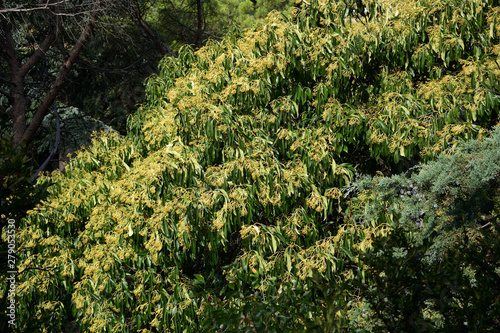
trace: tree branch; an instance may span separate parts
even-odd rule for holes
[[[6,18],[2,17],[1,19],[2,23],[2,29],[5,34],[5,39],[2,39],[2,46],[2,52],[7,56],[7,60],[11,69],[17,71],[19,67],[19,65],[15,56],[15,45],[14,41],[12,37],[12,33],[10,25]],[[0,0],[0,6],[3,6],[3,1]]]
[[[39,173],[45,170],[48,164],[52,158],[57,152],[59,148],[60,142],[60,120],[59,115],[57,111],[57,108],[54,104],[54,112],[56,123],[56,132],[54,146],[49,155],[43,163],[36,171],[31,177],[31,181],[34,182],[38,177]]]
[[[190,28],[185,26],[181,21],[179,18],[179,14],[178,13],[177,8],[174,3],[170,0],[169,1],[175,15],[175,19],[176,23],[177,23],[183,27],[183,29],[181,29],[181,35],[183,39],[186,44],[189,44],[188,38],[186,36],[184,32],[184,28],[187,28],[191,30]]]
[[[133,7],[133,18],[135,18],[136,23],[139,27],[157,46],[161,52],[165,55],[171,56],[171,50],[168,45],[164,43],[160,36],[158,32],[153,28],[143,19],[138,7],[134,2]]]
[[[18,74],[19,75],[24,78],[24,77],[29,71],[46,53],[56,38],[56,34],[54,33],[49,33],[44,40],[39,46],[37,50],[34,53],[20,68]]]
[[[44,4],[39,4],[29,8],[26,8],[25,5],[19,5],[15,7],[7,8],[0,9],[0,15],[4,16],[5,18],[4,14],[13,13],[28,12],[40,10],[47,10],[51,7],[57,6],[65,3],[69,1],[70,0],[59,0],[61,1],[51,3],[48,1]],[[3,8],[3,4],[0,4],[2,6]]]
[[[59,73],[56,78],[56,80],[38,108],[29,126],[25,132],[22,139],[26,143],[30,143],[40,126],[49,109],[66,81],[72,66],[78,57],[91,33],[95,24],[97,15],[100,8],[95,8],[92,13],[85,27],[82,31],[77,41],[71,50],[67,59],[62,66]]]
[[[19,145],[22,141],[22,137],[26,128],[26,114],[25,110],[26,106],[26,100],[23,91],[23,77],[19,75],[19,63],[16,56],[16,49],[14,40],[12,34],[11,26],[7,19],[2,14],[1,18],[2,24],[2,29],[5,35],[3,41],[6,45],[3,45],[2,51],[5,55],[6,60],[10,69],[11,80],[10,89],[12,109],[13,133],[14,145]],[[0,8],[3,8],[3,1],[0,0]]]

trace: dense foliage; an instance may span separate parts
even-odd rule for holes
[[[450,151],[473,139],[483,140],[498,121],[500,34],[498,1],[418,0],[364,1],[364,9],[355,1],[319,1],[304,2],[289,18],[273,11],[261,27],[241,33],[235,32],[196,51],[186,46],[176,58],[164,58],[160,64],[160,74],[146,80],[147,101],[129,121],[127,138],[114,133],[103,135],[69,162],[65,174],[57,173],[39,182],[53,182],[50,198],[32,211],[19,232],[21,263],[19,267],[19,330],[57,331],[77,325],[84,331],[227,331],[378,330],[402,331],[462,328],[465,322],[478,330],[497,328],[498,298],[482,298],[498,292],[498,211],[499,135]],[[423,166],[412,175],[364,178],[352,185],[355,173],[394,174],[435,158],[444,151],[451,156]]]
[[[379,177],[364,177],[346,190],[358,193],[349,204],[349,220],[355,225],[371,228],[388,226],[392,232],[369,240],[371,250],[359,256],[361,265],[365,266],[367,283],[358,285],[365,305],[363,321],[368,321],[370,330],[407,331],[471,331],[484,332],[498,330],[500,326],[500,244],[499,240],[500,212],[500,128],[483,142],[472,141],[439,157],[437,161],[422,165],[410,175],[400,175],[389,178]]]
[[[7,231],[9,218],[17,222],[26,216],[27,210],[32,209],[43,197],[45,193],[45,186],[35,186],[30,179],[34,172],[30,164],[25,147],[17,149],[13,149],[12,140],[0,138],[0,230]],[[5,259],[1,261],[0,268],[0,276],[2,276],[2,285],[0,303],[0,331],[7,332],[7,319],[5,311],[8,304],[6,297],[8,290],[4,287],[3,283],[5,275],[8,270],[8,243],[4,236],[0,241],[0,253]]]

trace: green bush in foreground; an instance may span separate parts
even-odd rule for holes
[[[106,134],[94,140],[93,146],[79,152],[66,168],[66,174],[55,173],[39,182],[54,182],[50,197],[32,211],[19,230],[19,330],[56,332],[76,326],[85,332],[228,331],[378,330],[417,327],[401,324],[408,309],[394,299],[402,280],[386,285],[379,281],[386,258],[377,256],[384,241],[395,254],[394,260],[405,257],[404,242],[415,242],[405,228],[400,239],[394,236],[398,226],[379,211],[372,212],[381,219],[359,218],[358,212],[371,207],[344,195],[341,188],[350,184],[355,173],[391,173],[404,170],[422,160],[432,160],[443,151],[473,138],[483,139],[498,120],[499,58],[498,1],[394,1],[365,1],[366,12],[350,1],[314,1],[303,4],[289,19],[273,11],[263,26],[209,45],[196,52],[186,47],[177,58],[166,58],[160,63],[161,73],[146,80],[147,101],[128,122],[129,135]],[[430,213],[422,222],[436,227],[437,237],[445,237],[446,227]],[[416,317],[415,323],[440,328],[443,320]],[[423,234],[421,253],[427,253],[426,244],[445,244]],[[452,306],[449,312],[459,320],[462,305]],[[447,257],[445,245],[435,247],[440,259]],[[482,328],[481,317],[470,324]],[[387,273],[393,274],[395,266],[387,265]],[[393,210],[393,219],[404,212]],[[431,292],[423,301],[435,299]],[[472,300],[465,294],[456,299]]]

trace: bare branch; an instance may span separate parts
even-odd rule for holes
[[[27,4],[19,5],[15,7],[7,8],[0,9],[0,16],[4,18],[9,14],[20,13],[25,13],[39,11],[46,11],[52,15],[58,17],[74,17],[92,13],[92,9],[86,9],[78,11],[71,12],[65,11],[56,11],[59,6],[70,2],[70,0],[60,0],[60,1],[49,3],[48,1],[44,4],[37,4],[28,6]],[[89,1],[83,3],[79,5],[72,5],[72,8],[84,8],[90,5],[93,1]]]
[[[54,33],[49,33],[47,36],[35,52],[21,67],[18,74],[22,77],[24,77],[28,72],[45,54],[49,49],[55,40],[56,37]]]
[[[477,228],[478,230],[490,227],[491,226],[491,222],[489,222],[485,224],[480,227]]]
[[[174,3],[170,0],[169,1],[169,2],[175,14],[175,18],[176,22],[177,23],[183,27],[183,29],[181,29],[181,33],[182,37],[186,44],[188,44],[188,40],[184,32],[184,28],[187,28],[191,30],[190,28],[181,23],[181,20],[179,19],[179,15],[176,7]]]
[[[26,12],[30,12],[40,10],[47,10],[51,7],[52,7],[58,6],[65,3],[69,1],[70,0],[61,0],[61,1],[50,3],[48,1],[44,4],[35,4],[28,8],[27,9],[26,4],[20,5],[19,5],[15,7],[0,9],[0,15],[5,16],[2,14],[15,13]]]
[[[155,29],[148,25],[146,21],[142,17],[139,9],[135,3],[133,5],[133,11],[132,15],[140,29],[144,32],[143,33],[150,37],[160,50],[164,54],[171,56],[171,51],[167,44],[164,43],[159,34]]]

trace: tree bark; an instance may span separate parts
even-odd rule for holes
[[[14,138],[14,144],[17,145],[21,144],[22,136],[26,127],[26,116],[25,118],[26,101],[23,90],[23,77],[19,75],[20,68],[15,51],[15,46],[10,25],[6,18],[2,16],[2,28],[6,38],[2,40],[3,48],[2,52],[6,59],[11,72],[10,89],[10,93],[12,105],[12,114]],[[3,6],[3,2],[0,1],[0,6]]]

